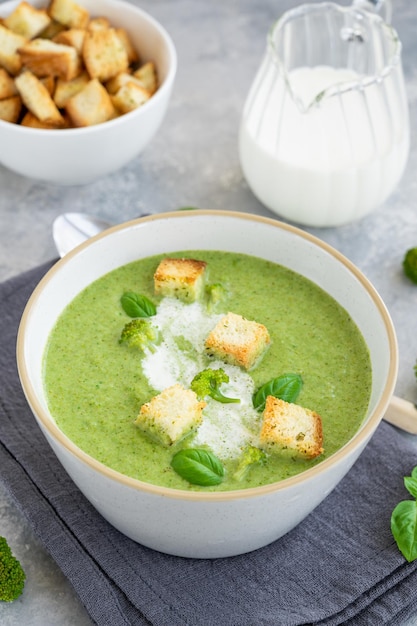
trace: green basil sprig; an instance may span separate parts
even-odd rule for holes
[[[272,379],[260,387],[253,395],[253,405],[256,410],[263,411],[265,407],[266,397],[270,395],[288,402],[295,402],[302,388],[303,382],[300,374],[288,373]]]
[[[414,498],[414,500],[409,500],[401,501],[394,509],[391,516],[391,531],[399,549],[409,563],[417,559],[417,465],[412,471],[411,475],[404,478],[405,487]]]
[[[210,486],[220,484],[224,476],[224,468],[220,460],[212,453],[205,449],[193,448],[187,448],[181,450],[174,455],[171,461],[171,466],[179,475],[190,483],[202,486]]]
[[[120,301],[123,309],[127,315],[133,318],[140,317],[150,317],[156,315],[156,307],[153,302],[143,295],[132,292],[125,292],[122,296]]]

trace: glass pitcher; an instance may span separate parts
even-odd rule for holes
[[[283,218],[300,224],[319,227],[338,226],[361,218],[383,203],[397,185],[405,168],[409,150],[409,118],[401,61],[401,44],[395,30],[377,14],[362,7],[382,4],[388,20],[391,6],[383,0],[357,0],[353,6],[345,7],[329,2],[300,6],[284,14],[273,26],[268,36],[266,53],[250,90],[244,107],[239,134],[239,156],[244,175],[255,196],[268,208]]]

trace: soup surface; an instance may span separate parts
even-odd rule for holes
[[[369,354],[362,335],[345,310],[318,286],[287,268],[252,256],[218,251],[181,251],[168,256],[199,259],[207,262],[208,284],[222,284],[222,297],[213,305],[204,301],[185,305],[176,299],[155,297],[152,275],[163,255],[142,259],[112,271],[90,285],[73,300],[60,317],[51,334],[44,359],[44,379],[49,408],[58,425],[69,438],[89,455],[117,471],[140,480],[171,488],[220,491],[253,487],[281,480],[305,470],[333,454],[352,437],[366,414],[371,388],[371,368]],[[285,373],[300,373],[304,384],[296,403],[320,413],[322,420],[324,453],[313,460],[300,459],[288,453],[268,455],[266,462],[252,466],[241,481],[233,478],[243,447],[256,439],[262,415],[253,408],[252,395],[262,384]],[[209,364],[223,367],[229,376],[229,383],[222,388],[225,395],[241,398],[238,404],[221,404],[208,398],[199,430],[174,446],[167,448],[149,439],[134,423],[141,405],[172,384],[179,382],[188,388],[193,376]],[[271,345],[259,363],[248,372],[201,355],[204,339],[222,315],[230,311],[266,325],[271,337]],[[147,296],[157,305],[157,313],[152,319],[160,330],[161,341],[154,352],[133,349],[119,343],[121,331],[130,319],[121,307],[120,298],[128,290]],[[185,447],[207,447],[221,460],[225,468],[225,477],[221,484],[209,487],[192,486],[172,469],[171,460],[176,450]]]

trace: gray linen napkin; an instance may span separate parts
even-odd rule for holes
[[[0,285],[0,335],[3,339],[0,354],[0,477],[46,548],[71,582],[94,622],[100,626],[152,625],[159,626],[284,626],[350,624],[356,626],[398,625],[417,610],[417,562],[408,565],[398,551],[390,533],[390,514],[396,503],[407,497],[402,478],[417,464],[417,453],[391,426],[382,423],[364,453],[343,481],[314,512],[287,536],[264,548],[246,555],[226,559],[192,560],[164,555],[132,542],[109,525],[88,503],[59,464],[36,424],[22,393],[15,365],[15,342],[18,323],[25,304],[32,290],[51,264],[47,264]]]

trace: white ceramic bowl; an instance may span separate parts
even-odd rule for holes
[[[193,211],[162,214],[140,219],[115,227],[80,246],[57,263],[37,286],[26,307],[19,330],[17,349],[18,369],[24,391],[39,425],[62,464],[81,490],[103,516],[120,531],[136,541],[160,551],[181,556],[206,558],[230,556],[253,550],[268,544],[291,530],[325,498],[348,471],[366,445],[381,420],[394,389],[398,359],[395,332],[389,315],[381,299],[365,277],[341,254],[309,234],[275,220],[232,212],[208,211]],[[84,287],[108,271],[142,257],[190,248],[190,241],[193,249],[227,250],[251,254],[282,264],[311,279],[333,296],[349,313],[360,329],[369,347],[373,372],[372,392],[367,416],[354,437],[341,449],[319,464],[297,476],[264,486],[245,490],[217,493],[190,492],[154,486],[125,476],[104,466],[84,453],[61,432],[48,411],[42,379],[42,358],[49,333],[62,310]]]
[[[151,60],[155,62],[160,83],[159,89],[143,106],[114,120],[86,128],[50,130],[28,128],[0,120],[0,163],[19,174],[35,179],[61,185],[85,184],[105,176],[121,168],[139,154],[149,143],[159,128],[167,109],[176,72],[177,60],[174,44],[165,29],[150,15],[133,5],[121,0],[79,0],[79,4],[85,7],[92,16],[107,16],[112,25],[126,29],[143,61]],[[0,17],[6,17],[19,4],[20,0],[0,4]],[[37,7],[46,7],[46,0],[32,0],[31,4]]]

